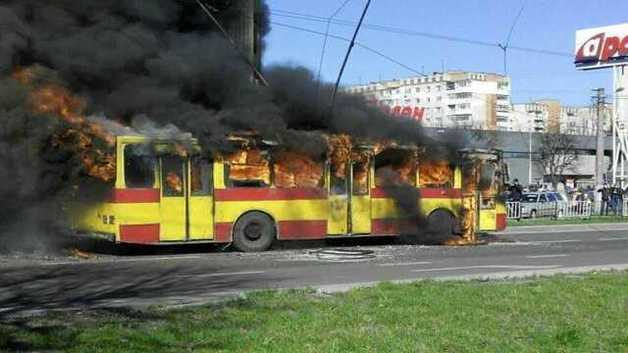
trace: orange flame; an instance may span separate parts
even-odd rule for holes
[[[275,163],[273,167],[274,175],[274,182],[276,186],[281,188],[302,187],[317,187],[321,186],[323,179],[323,165],[320,161],[316,161],[306,155],[293,152],[282,151],[274,154]]]
[[[448,161],[425,161],[419,163],[419,184],[423,187],[444,187],[446,186],[453,187],[453,170]]]
[[[115,146],[115,136],[109,132],[102,125],[88,120],[85,115],[86,104],[84,100],[72,94],[67,88],[55,83],[47,83],[40,85],[34,83],[36,75],[35,68],[17,68],[13,73],[12,77],[22,84],[28,86],[32,85],[28,100],[32,111],[41,114],[49,114],[60,118],[72,126],[62,134],[55,137],[54,143],[61,145],[67,144],[71,141],[76,144],[80,158],[88,175],[98,178],[106,182],[112,181],[115,177],[115,158],[112,153],[106,152],[98,149],[94,146],[93,137],[103,141],[110,147]]]

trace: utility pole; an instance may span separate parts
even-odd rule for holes
[[[605,93],[604,88],[597,88],[592,91],[596,94],[592,97],[596,113],[596,151],[595,182],[598,188],[603,185],[604,161],[604,139],[603,116],[603,109],[605,106]]]
[[[532,134],[534,127],[534,122],[529,128],[529,133],[528,137],[529,139],[528,143],[529,141],[528,166],[528,186],[532,185]],[[539,111],[537,110],[534,115],[538,118],[538,115]]]

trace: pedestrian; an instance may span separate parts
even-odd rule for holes
[[[512,201],[517,202],[521,201],[522,195],[523,190],[521,185],[519,183],[518,179],[514,179],[513,183],[509,188],[510,196],[512,200]]]
[[[623,210],[623,189],[619,186],[614,184],[611,194],[613,206],[613,212],[615,216],[620,215],[622,214]]]
[[[608,216],[608,209],[610,200],[609,199],[610,196],[608,184],[605,183],[602,188],[597,190],[598,193],[601,193],[601,202],[600,215]]]

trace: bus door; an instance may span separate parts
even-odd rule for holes
[[[214,212],[213,193],[213,162],[202,158],[199,156],[192,156],[189,161],[189,175],[188,180],[190,180],[188,193],[189,197],[188,202],[188,240],[202,240],[213,239],[213,216]]]
[[[177,156],[166,156],[161,158],[161,205],[160,210],[161,214],[160,237],[161,241],[174,241],[205,240],[213,238],[213,209],[212,186],[212,163],[195,155],[189,159]]]
[[[328,175],[329,195],[329,208],[327,226],[327,234],[332,235],[345,235],[349,233],[348,225],[349,223],[349,199],[348,195],[349,181],[348,164],[338,165],[331,164]]]
[[[349,202],[350,224],[350,230],[351,234],[371,234],[371,189],[369,184],[370,180],[370,158],[360,161],[353,161],[351,165],[351,197]]]
[[[187,240],[187,202],[186,198],[187,190],[187,159],[179,156],[170,155],[161,157],[161,199],[160,212],[161,216],[160,229],[160,241],[183,241]]]
[[[479,195],[478,205],[479,207],[479,231],[486,231],[497,230],[497,198],[496,200],[497,194],[496,165],[491,161],[483,161],[479,166],[479,178],[480,178],[478,187]]]

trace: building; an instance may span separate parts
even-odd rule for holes
[[[344,88],[346,92],[365,96],[370,101],[395,115],[422,121],[427,127],[457,127],[487,130],[507,130],[511,124],[510,80],[507,76],[491,73],[456,71],[449,71],[444,73],[434,73],[430,75],[412,77],[404,79],[373,82],[363,85],[356,85]]]
[[[558,100],[540,100],[535,102],[516,104],[512,104],[512,112],[510,126],[508,131],[512,131],[548,133],[560,133],[574,135],[580,135],[591,136],[596,134],[597,111],[591,107],[562,106]],[[612,112],[612,107],[609,105],[602,111],[604,124],[604,131],[608,133],[610,130],[610,119]]]

